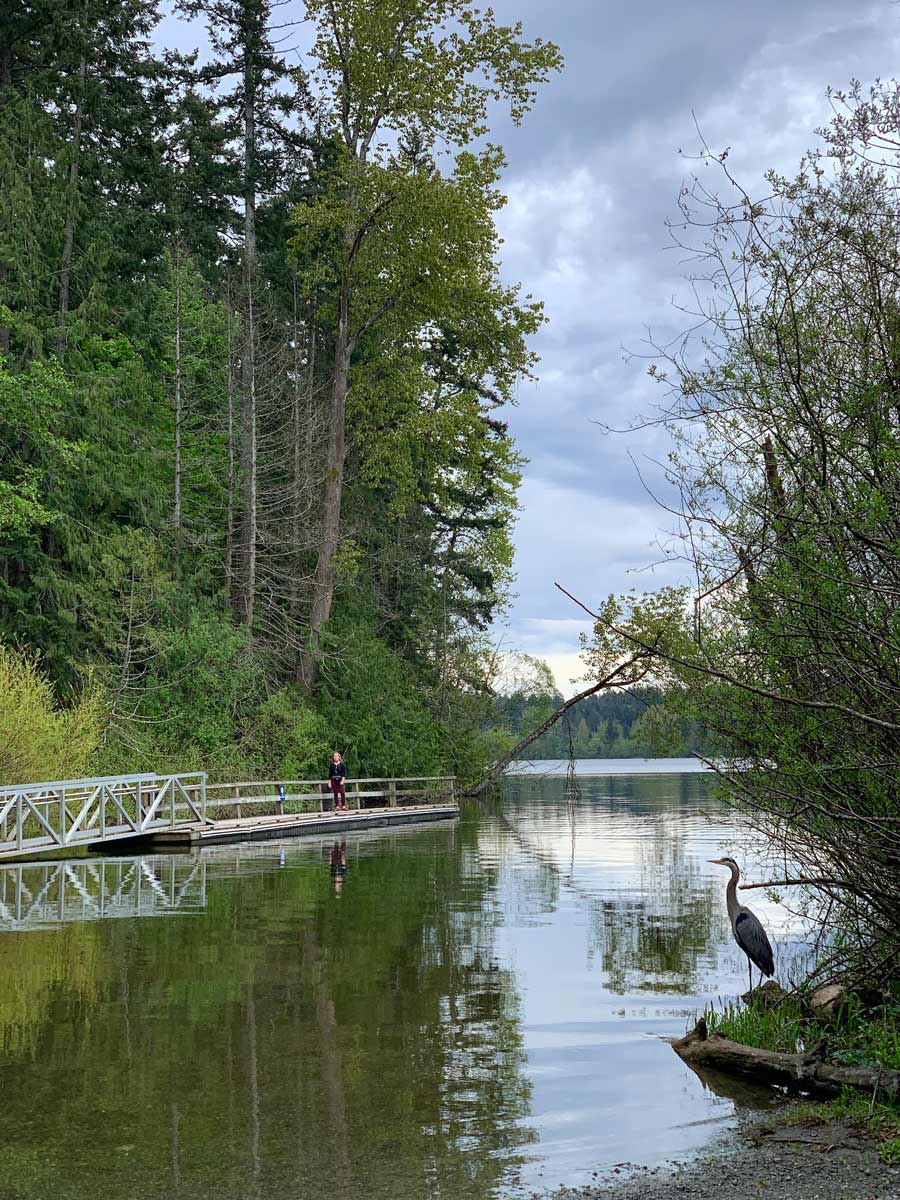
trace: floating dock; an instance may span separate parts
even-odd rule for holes
[[[158,829],[129,841],[129,849],[132,843],[157,849],[193,849],[207,845],[259,840],[281,839],[287,837],[320,836],[332,833],[457,819],[459,812],[458,804],[449,803],[362,809],[345,812],[322,812],[244,817]],[[123,849],[121,841],[116,849]]]

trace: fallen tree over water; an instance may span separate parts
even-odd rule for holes
[[[847,1086],[873,1093],[877,1091],[895,1098],[900,1096],[900,1071],[885,1068],[845,1066],[824,1061],[819,1046],[804,1054],[765,1050],[735,1042],[716,1033],[709,1033],[705,1019],[701,1018],[685,1037],[671,1040],[671,1045],[680,1058],[693,1068],[707,1067],[760,1082],[835,1095]]]
[[[642,648],[611,668],[595,683],[567,700],[495,762],[482,780],[466,794],[471,797],[476,797],[484,793],[494,784],[513,762],[521,758],[525,750],[551,728],[570,710],[582,701],[607,689],[630,687],[639,683],[648,675],[656,646],[646,650]]]

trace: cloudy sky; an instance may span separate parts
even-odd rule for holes
[[[658,565],[670,520],[649,498],[637,470],[651,483],[668,448],[661,434],[604,435],[601,423],[620,428],[648,407],[655,394],[639,356],[650,328],[661,339],[685,324],[673,305],[684,292],[685,258],[671,247],[664,222],[675,215],[679,189],[697,166],[688,159],[699,149],[698,127],[711,150],[729,148],[729,167],[752,194],[769,166],[790,172],[830,113],[825,89],[892,76],[900,59],[900,7],[892,0],[545,0],[491,0],[499,21],[523,20],[527,36],[554,40],[565,54],[566,69],[541,92],[536,108],[520,129],[495,113],[494,136],[508,150],[507,206],[501,217],[504,274],[544,301],[549,322],[536,341],[541,360],[537,382],[523,386],[508,420],[527,462],[516,534],[518,581],[508,623],[496,632],[506,650],[521,650],[548,659],[564,692],[579,675],[578,634],[589,627],[553,585],[556,579],[589,603],[613,591],[648,588],[677,580],[678,567]],[[168,46],[203,40],[202,25],[191,30],[169,17],[158,30],[158,41]],[[303,0],[285,0],[278,10],[278,21],[303,19]]]
[[[510,427],[528,458],[516,539],[518,583],[504,644],[548,659],[564,692],[579,674],[578,633],[587,626],[553,584],[558,579],[587,602],[614,592],[675,581],[674,566],[653,567],[671,521],[647,496],[634,462],[651,480],[667,448],[659,435],[605,435],[597,421],[620,427],[648,406],[655,393],[644,363],[624,353],[643,349],[649,328],[664,336],[684,323],[672,304],[683,291],[684,257],[670,247],[664,221],[675,214],[679,188],[697,166],[683,157],[698,150],[697,125],[712,150],[730,147],[729,166],[752,192],[768,166],[791,170],[830,112],[825,88],[892,76],[900,59],[900,6],[863,0],[645,0],[492,0],[499,19],[524,21],[527,33],[555,40],[566,56],[566,71],[548,85],[524,127],[500,129],[510,162],[506,185],[510,200],[502,218],[505,273],[544,300],[549,321],[539,338],[539,381],[521,388],[518,406],[509,412]]]

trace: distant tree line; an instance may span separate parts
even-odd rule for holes
[[[562,719],[533,743],[528,751],[529,757],[540,759],[566,758],[569,753],[569,730],[575,755],[580,758],[614,758],[667,756],[684,757],[696,753],[712,753],[711,740],[698,721],[673,715],[666,709],[664,692],[654,686],[637,686],[626,690],[609,691],[584,699],[569,713],[569,723]],[[525,690],[497,697],[494,710],[495,723],[518,737],[537,727],[564,699],[558,692],[535,695]]]

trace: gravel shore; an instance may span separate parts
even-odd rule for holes
[[[682,1197],[701,1200],[900,1200],[900,1167],[887,1167],[879,1158],[877,1142],[840,1121],[811,1127],[786,1124],[781,1113],[747,1120],[689,1163],[646,1169],[624,1163],[589,1188],[558,1190],[544,1200],[678,1200]]]

